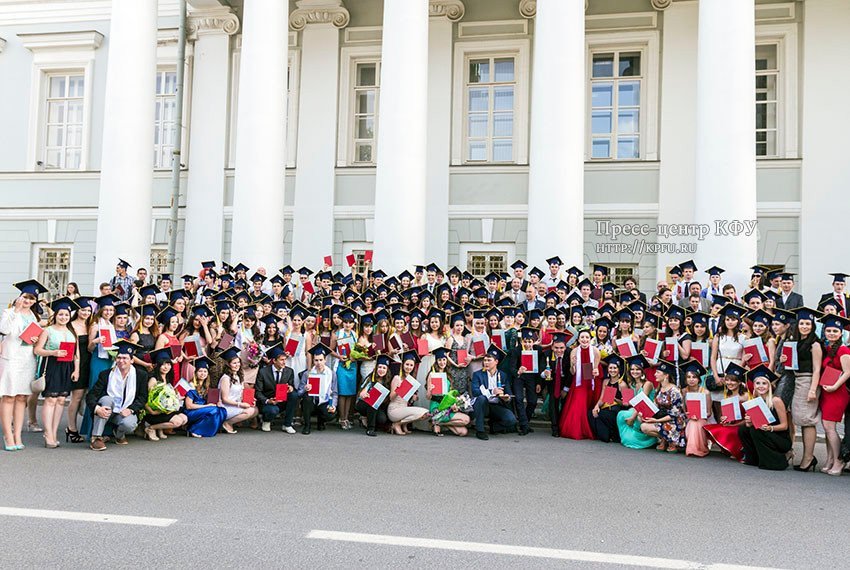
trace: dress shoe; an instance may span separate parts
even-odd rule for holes
[[[487,433],[483,431],[477,431],[476,433],[476,437],[480,440],[489,440],[489,437]]]
[[[367,429],[366,434],[367,436],[372,437],[376,437],[376,433],[374,429]]]
[[[266,421],[262,422],[261,431],[266,432],[270,432],[271,430],[271,422],[264,422]]]
[[[306,424],[303,428],[302,430],[302,434],[305,435],[310,435],[311,433],[311,429],[310,424]]]
[[[114,442],[117,445],[128,445],[128,441],[125,437],[117,438],[117,436]]]
[[[106,445],[104,441],[100,438],[92,438],[90,445],[90,449],[97,451],[102,451],[106,449]]]

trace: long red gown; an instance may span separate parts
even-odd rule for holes
[[[584,439],[595,439],[588,418],[588,413],[595,403],[593,395],[594,378],[582,378],[581,384],[577,385],[577,373],[573,375],[571,385],[560,420],[560,433],[561,437],[579,440]],[[599,383],[602,377],[600,375]]]

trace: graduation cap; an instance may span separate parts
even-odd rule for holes
[[[545,309],[544,308],[543,312],[546,317],[554,316],[557,317],[561,312],[560,310],[554,307],[549,307]],[[583,313],[583,307],[572,307],[574,313],[576,308],[581,309]]]
[[[679,266],[683,271],[687,269],[690,269],[694,271],[697,271],[697,267],[694,261],[692,260],[687,260],[687,261],[680,263]]]
[[[541,279],[545,277],[545,273],[537,267],[533,267],[529,272],[530,277],[531,276],[535,276]]]
[[[314,273],[313,272],[310,268],[308,268],[303,266],[297,270],[297,273],[299,273],[299,275],[308,276]]]
[[[183,289],[178,289],[172,291],[168,293],[169,303],[173,303],[180,299],[187,299],[191,296]]]
[[[597,328],[604,327],[610,330],[614,328],[615,324],[612,320],[605,316],[603,316],[596,319],[594,324]]]
[[[374,326],[375,322],[374,316],[371,314],[362,314],[359,319],[359,325],[362,329],[362,327],[370,326]]]
[[[716,266],[713,266],[706,270],[707,275],[719,275],[725,272],[725,270],[721,268]]]
[[[683,273],[681,268],[677,265],[678,266],[674,266],[669,270],[669,274],[681,277]]]
[[[787,272],[782,272],[778,274],[780,275],[779,276],[782,281],[794,281],[794,276],[797,274],[793,273]]]
[[[190,274],[185,274],[180,278],[182,279],[184,283],[193,283],[195,279],[195,276]]]
[[[651,312],[647,312],[644,316],[643,323],[646,324],[648,323],[658,329],[660,322],[660,317],[656,314]],[[696,314],[698,313],[693,313]]]
[[[117,353],[120,355],[126,355],[131,356],[135,354],[142,349],[142,347],[129,341],[130,340],[122,339],[114,343],[114,345],[117,349]]]
[[[610,292],[612,293],[616,291],[617,285],[611,282],[607,282],[602,284],[601,288],[602,288],[603,292]]]
[[[108,306],[113,305],[120,300],[116,295],[112,294],[108,294],[96,298],[95,301],[99,307],[97,308],[102,308]]]
[[[551,265],[555,265],[559,266],[563,265],[563,262],[560,257],[556,256],[546,259],[547,264]]]
[[[522,327],[520,330],[520,335],[521,339],[526,340],[536,340],[538,335],[537,329],[530,327]]]
[[[766,278],[770,281],[772,281],[777,278],[779,278],[782,274],[784,270],[785,269],[772,269],[774,270],[769,270],[766,274]]]
[[[72,312],[80,308],[80,306],[73,300],[68,297],[61,297],[51,302],[50,305],[51,310],[55,312],[63,309]]]
[[[266,326],[275,325],[277,324],[277,317],[272,314],[268,314],[270,315],[266,315],[260,319],[260,322],[264,323]]]
[[[425,267],[422,265],[417,265],[419,264],[415,265],[414,266],[414,271],[417,273],[424,273],[425,271]]]
[[[574,303],[583,304],[584,300],[580,294],[576,292],[572,292],[565,300],[566,304],[570,305]]]
[[[770,382],[775,382],[779,377],[764,364],[760,364],[751,370],[747,374],[747,379],[753,382],[759,378],[766,378]]]
[[[829,275],[833,276],[833,283],[839,282],[843,284],[848,276],[848,275],[843,273],[829,273]]]
[[[166,306],[163,310],[158,313],[156,317],[158,322],[164,325],[167,325],[171,318],[178,315],[178,311],[170,306]]]
[[[496,359],[497,361],[501,361],[504,356],[505,356],[505,352],[503,351],[495,345],[491,344],[489,348],[488,348],[486,352],[486,356]]]
[[[690,359],[680,365],[680,369],[684,374],[689,372],[694,374],[698,377],[702,377],[707,371],[705,367],[698,361],[694,359]]]
[[[130,314],[131,308],[129,304],[125,302],[121,302],[123,303],[118,303],[114,305],[115,312],[115,316],[126,316]]]
[[[452,266],[446,273],[447,276],[457,275],[458,277],[463,276],[461,272],[456,266]],[[516,264],[517,263],[523,263],[518,261],[519,262],[515,262],[515,266]]]
[[[556,343],[562,343],[567,344],[567,336],[568,336],[566,332],[552,332],[551,335],[553,344]]]
[[[747,370],[742,366],[730,361],[727,364],[724,374],[726,376],[733,376],[739,379],[743,379],[747,374]]]
[[[628,304],[627,307],[636,313],[639,312],[646,312],[648,308],[647,304],[639,299],[635,299]]]
[[[822,323],[824,329],[829,328],[836,328],[844,330],[850,329],[850,319],[845,318],[838,315],[827,314],[820,318],[820,322]]]
[[[461,279],[464,280],[472,281],[475,277],[468,271],[464,271],[461,276]]]
[[[556,285],[555,288],[560,291],[567,292],[571,289],[568,283],[562,280],[559,280]]]
[[[593,285],[592,281],[588,278],[583,279],[577,283],[577,287],[580,289],[584,287],[587,287],[592,289]]]
[[[583,317],[587,315],[587,311],[585,309],[582,305],[574,305],[569,308],[569,313],[571,317],[574,314],[579,314]],[[555,308],[549,308],[544,310],[544,313],[547,317],[553,314],[556,316],[560,311]]]
[[[442,310],[438,308],[434,307],[432,307],[428,315],[428,319],[436,317],[444,321],[446,317],[446,313]]]
[[[19,282],[14,284],[14,287],[18,289],[22,294],[28,294],[37,297],[41,294],[48,292],[48,289],[36,280],[34,279]]]
[[[769,326],[771,321],[771,315],[767,312],[761,309],[747,313],[746,318],[754,322],[759,322],[765,325],[765,326]]]
[[[241,272],[247,272],[249,269],[249,267],[241,262],[239,263],[233,267],[234,272],[238,273]]]
[[[573,266],[566,270],[567,275],[575,275],[577,278],[585,273],[579,268],[575,266]]]
[[[720,305],[721,307],[733,301],[727,297],[720,295],[712,295],[712,305]]]
[[[160,282],[164,281],[168,281],[170,282],[172,281],[172,277],[170,273],[164,273],[160,275]]]
[[[630,366],[638,366],[644,369],[649,368],[651,365],[645,357],[641,353],[633,356],[626,358],[626,360]]]
[[[429,272],[440,273],[441,271],[439,267],[434,263],[431,263],[426,266],[426,270]]]
[[[151,284],[142,287],[139,289],[139,293],[143,299],[148,296],[155,296],[161,292],[160,288],[156,284]]]
[[[498,281],[500,277],[496,272],[491,272],[484,277],[485,281],[490,282],[498,282]]]
[[[290,265],[286,265],[278,270],[279,273],[283,275],[290,275],[294,273],[296,271]]]
[[[240,349],[234,347],[230,347],[219,354],[219,358],[223,361],[227,362],[239,357]]]
[[[383,354],[381,354],[376,357],[376,366],[381,365],[389,367],[391,360],[390,356]]]
[[[452,313],[449,320],[452,325],[457,321],[460,321],[465,322],[465,315],[463,311],[457,311]]]
[[[734,318],[740,320],[747,311],[747,309],[736,304],[731,302],[724,305],[722,309],[719,312],[719,314],[725,317],[729,317]]]
[[[667,319],[677,319],[682,320],[685,318],[685,314],[684,310],[680,307],[673,304],[666,312],[664,316]]]
[[[844,309],[839,302],[833,297],[830,297],[819,303],[818,308],[819,311],[824,312],[827,307],[831,307],[835,309],[836,313],[840,312]]]
[[[167,346],[156,350],[149,351],[150,358],[152,363],[157,364],[167,362],[171,362],[172,358],[171,348]]]
[[[515,270],[520,269],[524,270],[529,266],[523,261],[518,259],[510,265],[510,269],[511,268]]]
[[[515,317],[519,310],[517,307],[511,306],[501,307],[502,314],[506,317]]]
[[[281,343],[277,343],[267,348],[266,352],[266,356],[270,359],[274,359],[285,354],[285,351]]]
[[[624,359],[614,352],[612,353],[606,356],[602,360],[608,365],[616,365],[621,372],[625,369],[625,363]]]
[[[748,304],[754,299],[758,299],[763,302],[767,298],[765,294],[756,289],[752,289],[741,298]]]
[[[767,270],[767,268],[761,265],[755,265],[750,267],[753,276],[759,275],[760,276],[764,274]]]
[[[529,320],[540,319],[543,317],[543,311],[539,309],[532,309],[528,311],[527,310],[526,315]]]
[[[404,352],[400,355],[402,362],[409,360],[413,360],[413,361],[418,363],[420,359],[416,350],[411,349]]]
[[[692,324],[698,324],[707,325],[710,315],[700,311],[696,311],[690,314]]]
[[[191,361],[196,370],[201,368],[208,369],[212,362],[208,357],[204,356],[200,356]]]
[[[131,267],[130,263],[120,258],[118,258],[118,262],[116,265],[119,267],[126,269],[129,267]]]
[[[621,321],[625,320],[630,322],[634,321],[635,315],[633,311],[627,307],[625,307],[614,313],[614,317],[617,321]]]
[[[821,312],[810,308],[804,307],[793,309],[793,311],[796,315],[797,320],[813,320],[821,318],[824,314]]]
[[[382,280],[387,278],[387,273],[380,269],[378,269],[372,272],[372,276],[377,279],[382,279]]]
[[[600,272],[603,276],[607,276],[610,272],[610,269],[606,266],[599,264],[594,264],[593,267],[593,272]]]
[[[419,320],[420,322],[424,320],[426,316],[424,312],[418,308],[414,308],[410,313],[410,317],[411,319],[415,318]]]
[[[269,279],[270,283],[283,285],[285,283],[284,279],[280,276],[276,275]]]
[[[440,347],[436,349],[432,352],[432,353],[436,361],[437,360],[442,358],[446,358],[449,354],[450,350],[444,347]]]
[[[775,308],[773,310],[772,321],[777,321],[784,324],[789,324],[795,320],[796,316],[792,311],[787,310],[783,309]]]
[[[656,370],[667,374],[673,376],[676,374],[677,369],[676,365],[666,360],[660,359],[656,366]]]
[[[773,301],[774,303],[780,300],[782,296],[778,293],[770,289],[768,289],[768,290],[764,292],[766,298]]]
[[[209,272],[215,267],[216,263],[215,261],[202,261],[201,264],[202,268]]]
[[[240,302],[238,301],[243,300],[246,302],[250,302],[251,299],[249,294],[243,291],[236,294],[231,297],[234,302]]]

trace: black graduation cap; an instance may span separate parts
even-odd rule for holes
[[[682,276],[682,269],[678,266],[673,266],[669,271],[670,276],[671,275]]]
[[[326,356],[331,353],[331,349],[326,345],[322,343],[319,343],[314,346],[308,351],[311,355],[316,356]]]
[[[240,349],[235,347],[231,347],[221,352],[218,356],[222,361],[227,362],[239,357]]]
[[[427,271],[430,272],[439,273],[441,272],[439,267],[434,263],[431,263],[426,266]]]
[[[157,315],[157,319],[161,324],[165,325],[169,322],[171,318],[178,315],[178,311],[171,306],[167,306]]]
[[[538,309],[532,309],[528,311],[527,311],[526,315],[529,321],[535,319],[540,319],[544,316],[542,310]]]
[[[444,347],[439,347],[432,352],[432,353],[436,361],[442,358],[446,358],[449,354],[450,350]]]
[[[602,317],[597,318],[594,323],[597,328],[604,327],[610,330],[614,328],[615,324],[612,320],[605,316],[600,316]]]
[[[399,274],[398,275],[398,280],[402,280],[406,278],[409,280],[413,280],[414,279],[414,275],[409,272],[409,271],[405,269]]]
[[[533,340],[537,340],[538,333],[537,329],[530,327],[522,327],[520,330],[520,335],[523,340],[529,339]]]
[[[129,341],[130,340],[122,339],[114,343],[114,345],[117,349],[118,355],[127,355],[131,356],[135,354],[142,349],[142,347]]]
[[[704,312],[696,311],[690,314],[692,324],[701,324],[706,325],[710,316]]]
[[[528,272],[530,276],[535,276],[541,279],[545,277],[545,273],[537,267],[534,267]]]
[[[418,265],[418,264],[414,266],[414,271],[417,273],[424,273],[425,271],[425,267],[422,265]]]
[[[825,312],[826,307],[831,307],[835,309],[836,313],[837,313],[843,310],[843,308],[839,302],[833,297],[829,297],[818,304],[818,311]]]
[[[575,266],[573,266],[566,270],[567,275],[574,275],[577,277],[583,275],[584,273],[581,269]]]
[[[607,282],[602,284],[601,288],[602,288],[603,292],[609,292],[613,293],[616,290],[617,286],[616,284],[609,282]]]
[[[656,366],[656,370],[667,374],[673,376],[675,376],[677,370],[676,365],[666,360],[660,359]]]
[[[452,313],[450,317],[450,323],[453,325],[456,321],[460,321],[465,322],[465,316],[463,311],[461,310],[462,311],[457,311]]]
[[[614,352],[613,352],[602,359],[607,365],[613,364],[617,366],[621,373],[625,370],[625,364],[624,360],[621,356]]]
[[[844,283],[846,279],[848,276],[848,274],[842,273],[838,272],[840,273],[829,273],[829,275],[833,276],[833,283],[838,282]]]
[[[696,376],[701,377],[706,373],[706,368],[698,361],[694,359],[690,359],[684,362],[680,366],[680,370],[684,373],[690,372],[696,374]]]
[[[685,314],[684,310],[680,307],[673,304],[667,311],[665,315],[665,319],[677,319],[682,320],[685,318]]]
[[[741,319],[747,311],[747,309],[736,304],[732,303],[726,303],[723,307],[719,312],[722,316],[727,317],[731,317],[737,319]]]
[[[758,299],[763,302],[767,298],[766,295],[761,292],[757,289],[752,289],[741,298],[748,304],[754,299]]]
[[[748,371],[742,366],[730,361],[727,364],[724,374],[726,376],[730,376],[737,377],[739,381],[746,377]]]
[[[501,311],[497,308],[496,309],[495,307],[490,309],[485,313],[485,317],[488,318],[495,317],[500,320],[501,320],[503,316]]]
[[[131,267],[130,263],[120,258],[118,260],[117,266],[126,269],[129,267]]]
[[[203,268],[207,270],[213,269],[215,267],[216,263],[215,261],[203,261],[201,262],[202,268]]]
[[[410,317],[411,319],[415,318],[419,320],[420,322],[426,318],[426,316],[424,312],[418,308],[414,308],[410,313]]]
[[[233,267],[233,269],[236,273],[243,272],[247,272],[249,269],[249,267],[241,262],[239,263]]]
[[[267,278],[263,275],[258,272],[255,272],[250,278],[251,283],[252,282],[264,282]]]
[[[567,333],[563,332],[552,332],[551,335],[553,344],[556,343],[567,343]]]
[[[627,307],[624,307],[614,313],[614,317],[617,321],[621,321],[625,320],[630,322],[634,321],[635,315],[633,311]]]
[[[584,287],[588,287],[592,289],[593,285],[592,281],[589,278],[585,278],[583,279],[577,283],[577,287],[580,289]]]
[[[764,274],[767,270],[767,268],[761,265],[755,265],[751,267],[750,267],[753,276],[760,275],[758,276],[764,275]]]
[[[772,300],[774,303],[780,300],[781,300],[781,295],[775,291],[771,290],[773,289],[769,289],[764,292],[764,293],[767,299]]]
[[[388,355],[382,354],[381,354],[376,357],[376,366],[379,365],[387,366],[388,367],[390,365],[391,359]]]
[[[607,276],[610,272],[610,271],[609,267],[599,264],[594,264],[593,267],[593,273],[598,272],[602,273],[603,276]]]
[[[850,319],[845,318],[838,315],[830,314],[825,314],[820,320],[822,324],[824,329],[829,328],[836,328],[844,330],[850,329]]]
[[[724,306],[733,301],[729,298],[721,295],[712,295],[712,305],[717,305]]]
[[[433,307],[430,311],[428,315],[428,319],[435,317],[436,317],[444,321],[446,316],[445,312],[439,308]]]
[[[568,305],[573,303],[575,302],[581,305],[584,301],[582,297],[579,293],[575,292],[572,292],[565,300],[565,301]]]
[[[131,311],[131,307],[130,307],[129,303],[123,302],[122,303],[118,303],[114,305],[115,312],[115,316],[125,315],[129,315]]]
[[[556,256],[546,259],[547,264],[552,265],[556,265],[560,266],[564,264],[560,257]]]
[[[694,271],[697,271],[697,267],[694,261],[692,260],[687,260],[687,261],[680,263],[679,266],[682,270],[690,269]]]
[[[195,279],[195,276],[190,274],[185,274],[180,278],[182,279],[184,283],[193,283]]]
[[[156,284],[152,284],[141,287],[139,290],[139,293],[143,299],[148,296],[153,295],[155,296],[161,292],[160,288]]]
[[[38,297],[40,294],[48,292],[48,289],[36,280],[34,279],[19,282],[14,284],[14,287],[18,289],[22,294],[29,294]]]
[[[112,294],[108,294],[96,298],[95,300],[99,308],[104,308],[102,307],[113,305],[120,300],[116,295]]]
[[[775,382],[779,377],[764,364],[760,364],[748,372],[747,375],[748,380],[755,382],[754,381],[759,378],[766,378],[770,382]]]
[[[795,273],[787,272],[781,272],[779,275],[781,280],[784,281],[794,281],[794,276],[796,275]]]
[[[170,273],[164,273],[160,275],[160,282],[164,281],[168,281],[170,282],[172,281],[172,277]]]
[[[282,285],[285,283],[283,278],[282,277],[278,275],[274,275],[269,281],[273,284],[278,284]]]
[[[199,356],[192,361],[193,366],[197,369],[204,368],[209,369],[212,362],[210,359],[205,356]]]
[[[511,264],[509,268],[516,269],[520,269],[525,270],[528,266],[524,261],[520,260],[517,260]]]
[[[283,275],[290,275],[294,273],[296,271],[290,265],[286,265],[278,270],[279,273]]]
[[[387,275],[383,270],[379,269],[376,270],[372,272],[372,276],[377,279],[386,279]]]
[[[779,278],[782,274],[784,270],[785,269],[779,268],[781,269],[776,269],[770,270],[766,273],[766,277],[769,281],[773,281],[774,279]]]
[[[456,266],[452,266],[446,273],[447,276],[457,275],[459,278],[462,274],[461,272]],[[514,262],[517,263],[522,263],[520,262]]]
[[[79,309],[79,305],[73,300],[68,297],[62,297],[57,299],[50,303],[50,308],[55,312],[63,309],[72,312]]]
[[[707,275],[719,275],[726,271],[725,270],[721,268],[716,266],[713,266],[706,270]]]
[[[759,309],[751,312],[746,315],[746,318],[754,322],[759,322],[765,325],[765,326],[769,326],[772,318],[770,314],[763,310]]]
[[[285,354],[285,351],[281,343],[277,343],[267,348],[266,352],[266,356],[270,359],[274,359]]]
[[[297,273],[299,273],[299,275],[308,276],[310,275],[314,272],[309,268],[303,266],[297,270]]]
[[[420,359],[416,350],[411,349],[404,352],[400,355],[402,362],[409,360],[413,360],[413,361],[418,363]]]
[[[167,362],[171,362],[172,358],[171,348],[167,346],[156,350],[149,351],[150,358],[152,363],[157,364]]]
[[[796,315],[791,311],[783,309],[775,308],[773,312],[772,320],[780,322],[784,324],[789,324],[796,319]]]
[[[272,314],[268,314],[261,318],[260,321],[261,322],[268,326],[275,324],[277,324],[277,318],[276,316]]]
[[[643,323],[645,324],[649,324],[657,328],[659,327],[660,317],[656,314],[651,312],[647,312],[644,316]],[[693,313],[696,315],[697,313]]]
[[[630,366],[638,366],[644,369],[649,368],[651,365],[645,357],[641,353],[633,356],[628,357],[626,360]]]
[[[505,356],[505,352],[503,351],[495,345],[491,344],[487,350],[486,355],[497,360],[497,361],[501,361],[504,356]]]

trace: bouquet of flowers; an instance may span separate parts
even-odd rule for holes
[[[345,362],[347,366],[352,361],[357,361],[368,360],[370,357],[368,353],[368,347],[365,347],[359,344],[355,344],[352,349],[350,354],[349,361]]]
[[[180,408],[180,401],[178,395],[172,386],[166,383],[158,383],[149,391],[147,404],[153,410],[158,413],[169,413],[178,411]]]
[[[252,341],[253,342],[248,343],[243,346],[242,353],[245,357],[246,363],[249,368],[256,368],[258,367],[263,355],[262,351],[257,343]]]
[[[432,419],[435,423],[439,421],[451,411],[451,409],[457,402],[459,395],[458,390],[451,390],[443,396],[438,406],[437,411],[433,414]]]

